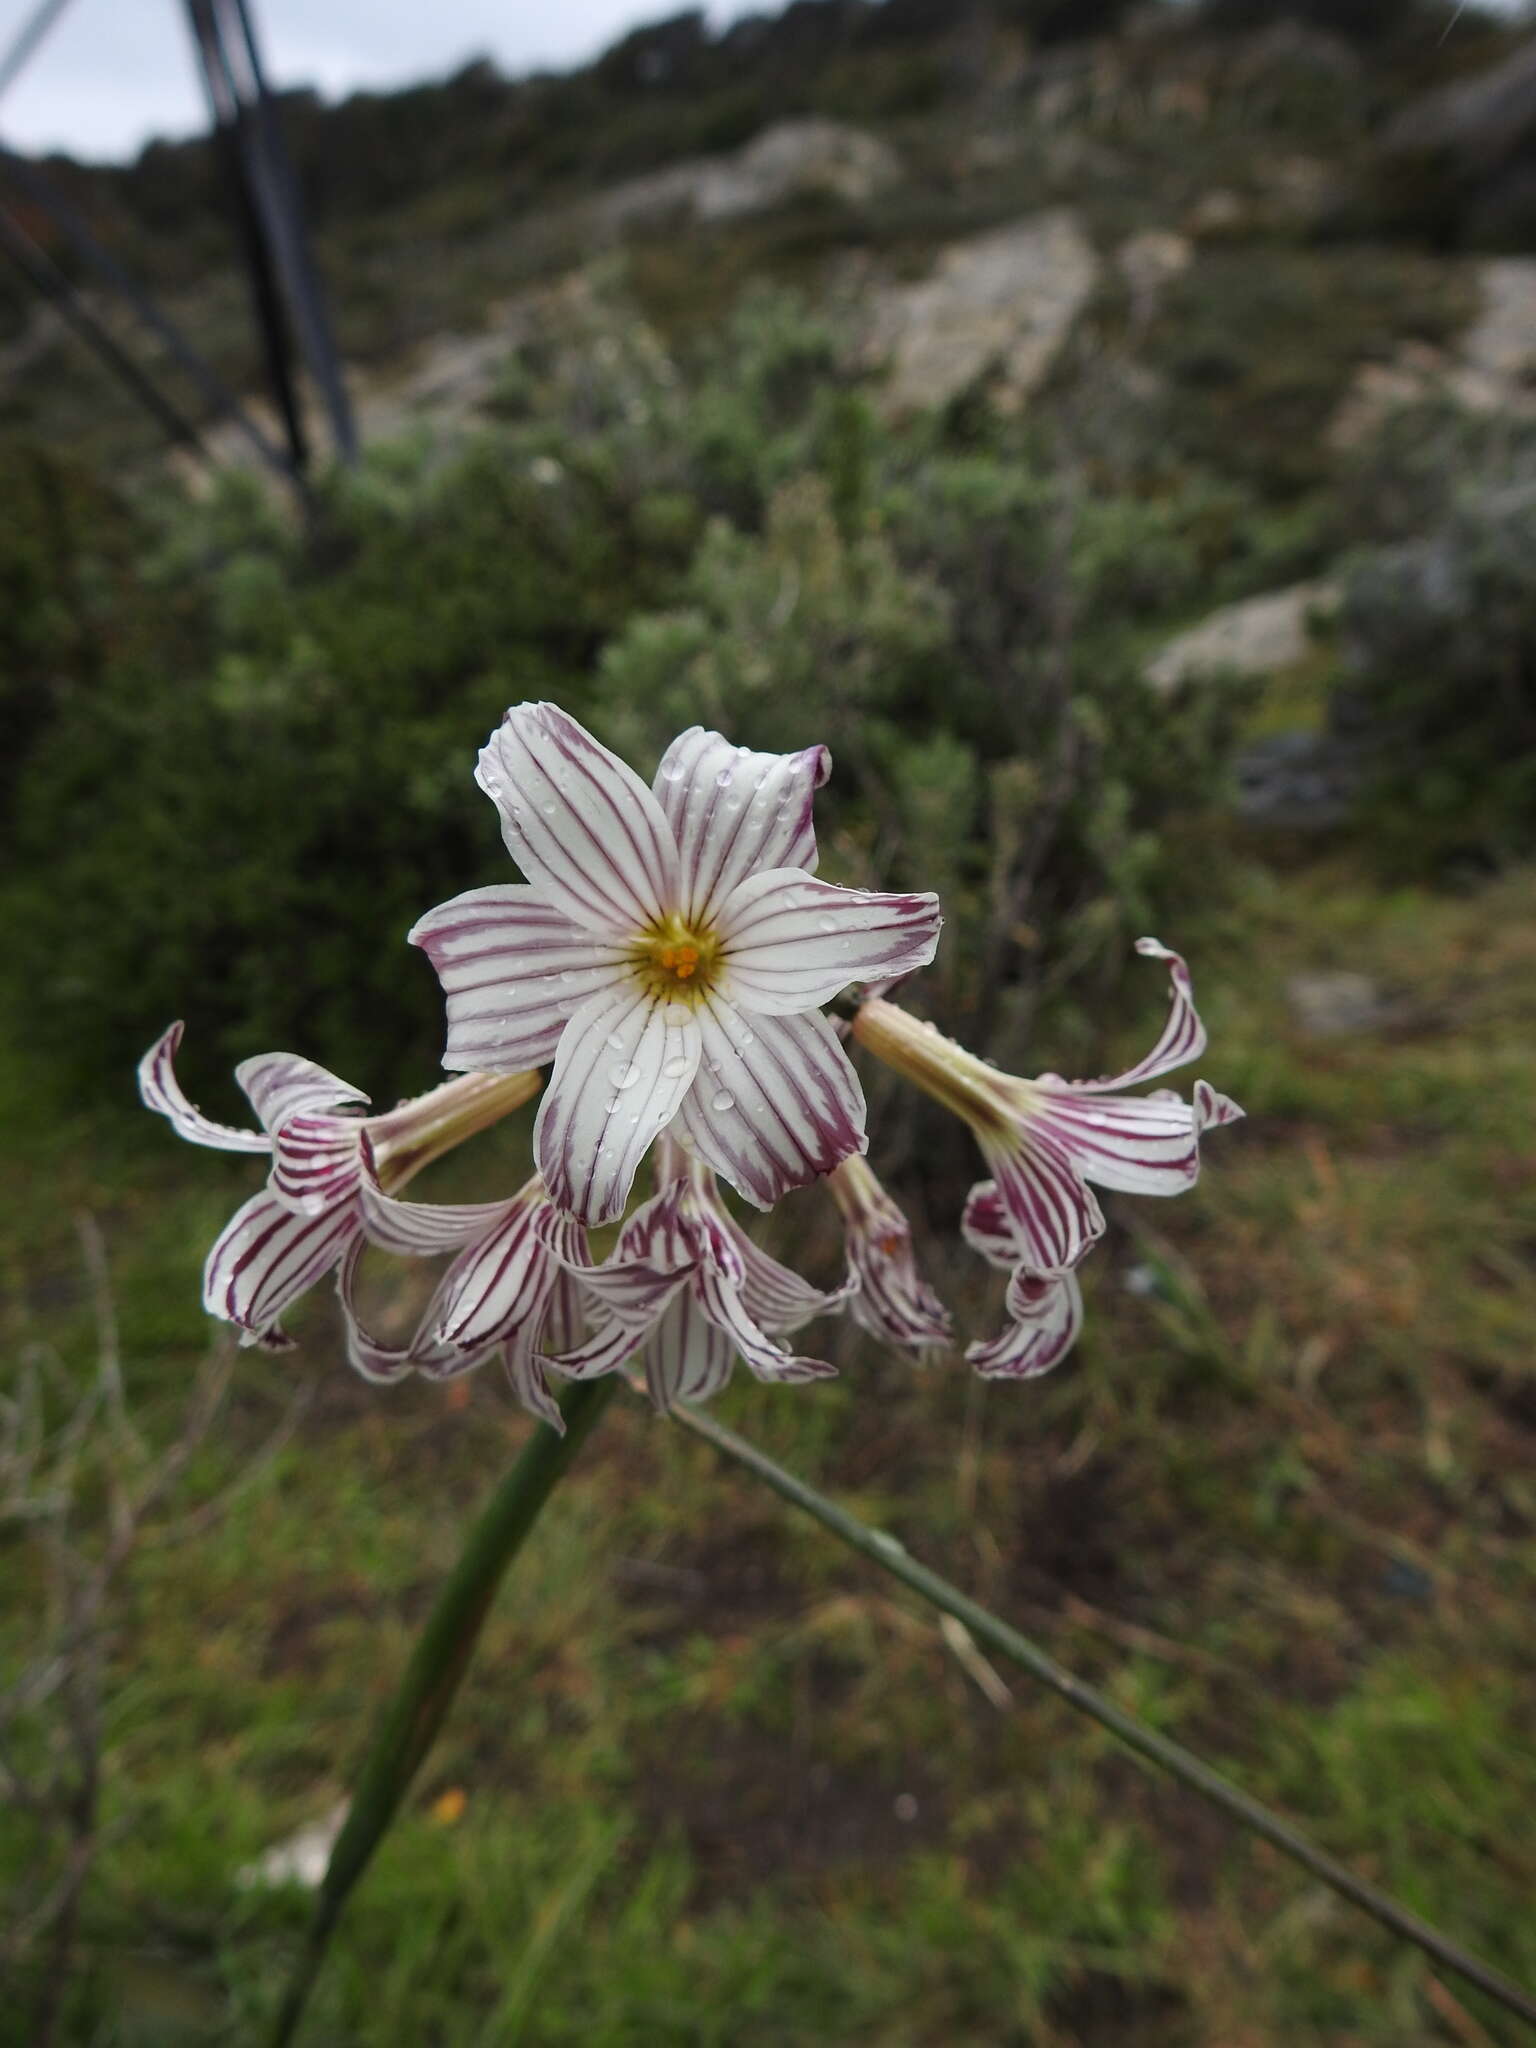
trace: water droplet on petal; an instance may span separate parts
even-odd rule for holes
[[[734,778],[734,768],[727,767],[722,769],[716,777],[716,786],[723,790],[730,786]]]
[[[609,1048],[616,1051],[625,1051],[626,1041],[618,1032],[609,1034],[606,1042]]]
[[[632,1062],[620,1062],[610,1069],[609,1076],[610,1081],[615,1090],[623,1090],[633,1085],[641,1076],[641,1069]]]
[[[721,1089],[715,1093],[711,1099],[711,1106],[715,1111],[722,1112],[732,1109],[735,1105],[735,1098],[729,1090]]]
[[[823,916],[818,921],[818,928],[824,933],[832,933],[836,928],[836,922],[831,916]]]
[[[663,1077],[671,1079],[681,1078],[688,1070],[689,1062],[685,1055],[679,1054],[670,1058],[663,1063],[661,1070]]]

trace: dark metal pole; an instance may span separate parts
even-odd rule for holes
[[[100,244],[82,217],[35,165],[0,146],[0,171],[61,230],[82,262],[96,274],[107,287],[124,298],[137,317],[194,382],[214,413],[231,418],[260,458],[290,482],[295,474],[281,450],[262,432],[204,358],[116,259]],[[86,327],[74,311],[67,316],[83,336]],[[136,391],[146,381],[136,367],[132,373]],[[128,362],[119,345],[107,338],[117,357]],[[99,330],[100,324],[86,311],[84,316]],[[54,268],[38,248],[35,253]],[[162,400],[156,416],[164,412]],[[37,249],[29,236],[28,246]]]
[[[230,69],[213,0],[185,0],[217,139],[235,198],[239,228],[246,255],[256,319],[261,334],[270,384],[287,433],[291,471],[301,478],[307,469],[309,451],[294,372],[293,352],[266,225],[254,193],[244,129],[245,115]]]
[[[127,386],[164,429],[169,437],[207,462],[210,458],[195,426],[160,392],[93,313],[76,288],[10,213],[0,206],[0,248],[35,289],[58,309],[59,313],[114,374]]]
[[[236,33],[225,37],[226,55],[236,62],[243,51],[250,136],[255,143],[254,162],[258,175],[257,198],[264,212],[308,366],[325,402],[337,451],[349,462],[357,453],[355,425],[325,300],[306,236],[298,187],[262,63],[251,9],[246,0],[215,0],[230,16]]]

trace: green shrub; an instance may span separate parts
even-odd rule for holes
[[[1069,487],[1021,424],[978,413],[956,447],[942,418],[895,428],[878,417],[828,322],[780,294],[753,293],[683,373],[603,285],[566,297],[505,378],[505,422],[444,453],[423,442],[379,451],[327,493],[312,531],[299,536],[251,484],[138,514],[137,576],[120,591],[101,657],[75,666],[19,776],[12,878],[4,889],[12,1016],[80,1070],[117,1075],[166,1020],[185,1013],[206,1068],[271,1045],[295,1045],[379,1091],[431,1067],[440,1045],[440,1000],[428,966],[400,942],[415,916],[451,893],[508,873],[491,810],[469,782],[476,748],[510,701],[555,697],[643,768],[679,728],[705,721],[763,748],[827,739],[839,763],[820,820],[831,875],[942,888],[952,928],[934,1000],[1007,1051],[1040,997],[1111,977],[1175,895],[1181,823],[1216,786],[1230,699],[1160,704],[1138,674],[1147,631],[1199,601],[1212,570],[1209,492],[1197,482],[1152,499]],[[42,620],[58,595],[39,588],[24,609]]]

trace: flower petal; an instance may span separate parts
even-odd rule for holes
[[[289,1113],[273,1132],[274,1165],[268,1183],[274,1193],[290,1207],[304,1215],[320,1215],[357,1194],[363,1174],[364,1123],[359,1119],[299,1111]]]
[[[764,1380],[791,1383],[835,1375],[835,1369],[825,1362],[795,1355],[768,1337],[749,1317],[735,1287],[706,1264],[695,1271],[691,1288],[704,1315],[724,1334],[755,1375]]]
[[[575,1013],[560,1044],[535,1125],[534,1150],[551,1198],[591,1226],[620,1215],[642,1158],[660,1131],[670,1122],[693,1083],[700,1056],[700,1032],[693,1011],[684,1004],[663,1002],[629,981],[591,996]]]
[[[675,836],[680,855],[684,914],[694,923],[710,922],[730,891],[753,871],[780,868],[814,871],[818,859],[812,817],[812,798],[831,773],[829,750],[819,744],[792,754],[759,753],[734,746],[720,734],[695,726],[674,739],[662,759],[652,788]]]
[[[983,1145],[999,1192],[1014,1225],[1019,1252],[1026,1267],[1039,1275],[1058,1275],[1076,1266],[1105,1229],[1104,1216],[1095,1196],[1074,1166],[1032,1127],[1021,1134],[1021,1143]]]
[[[1153,938],[1145,937],[1136,942],[1136,950],[1140,955],[1170,962],[1171,1004],[1162,1032],[1151,1051],[1133,1067],[1120,1074],[1070,1084],[1081,1091],[1097,1093],[1117,1091],[1157,1077],[1199,1057],[1207,1046],[1207,1033],[1194,1005],[1191,977],[1184,959]]]
[[[1194,1089],[1194,1121],[1197,1138],[1207,1127],[1218,1127],[1245,1119],[1246,1112],[1230,1098],[1215,1091],[1204,1080],[1197,1080]]]
[[[234,1076],[254,1108],[265,1130],[275,1136],[283,1125],[295,1115],[332,1113],[347,1105],[368,1105],[369,1097],[315,1063],[294,1054],[280,1052],[250,1057],[237,1065]]]
[[[342,1307],[349,1361],[362,1376],[376,1383],[387,1384],[408,1376],[416,1363],[414,1342],[403,1346],[384,1344],[373,1336],[361,1319],[356,1300],[357,1279],[366,1241],[360,1233],[351,1242],[341,1260],[337,1275],[337,1291]]]
[[[203,1303],[206,1312],[234,1324],[258,1340],[270,1334],[284,1311],[340,1261],[361,1231],[354,1204],[344,1203],[317,1217],[296,1213],[265,1188],[241,1207],[221,1232],[205,1261]]]
[[[969,1246],[995,1267],[1010,1271],[1020,1263],[1022,1250],[1012,1218],[995,1181],[983,1180],[970,1189],[962,1216],[961,1231]]]
[[[475,1237],[489,1231],[510,1206],[507,1202],[461,1205],[439,1205],[406,1201],[384,1194],[370,1175],[364,1175],[359,1188],[361,1221],[369,1241],[385,1251],[408,1257],[428,1257],[456,1250]]]
[[[521,1199],[508,1203],[496,1225],[467,1246],[448,1269],[435,1296],[426,1324],[431,1342],[471,1353],[506,1339],[526,1324],[536,1326],[541,1320],[558,1269],[537,1228],[537,1206]]]
[[[407,940],[427,953],[443,985],[447,1012],[447,1043],[442,1065],[454,1071],[511,1071],[542,1065],[552,1058],[565,1024],[576,1007],[622,972],[623,950],[596,939],[525,884],[469,890],[428,912],[411,929]]]
[[[557,1403],[549,1388],[544,1369],[534,1345],[532,1328],[525,1326],[505,1348],[504,1361],[508,1381],[521,1404],[538,1419],[563,1436],[567,1430]]]
[[[1073,1088],[1037,1084],[1036,1103],[1027,1116],[1030,1130],[1047,1134],[1053,1150],[1070,1161],[1082,1177],[1102,1187],[1149,1195],[1174,1195],[1185,1191],[1199,1175],[1199,1148],[1192,1107],[1168,1090],[1144,1097],[1085,1094]]]
[[[917,1272],[909,1231],[895,1244],[866,1237],[849,1238],[850,1267],[858,1283],[848,1308],[856,1324],[870,1335],[892,1344],[918,1349],[946,1345],[952,1340],[951,1318],[943,1303]]]
[[[844,1156],[865,1150],[865,1103],[857,1076],[827,1020],[815,1011],[802,1016],[745,1015],[713,991],[697,1012],[704,1053],[698,1079],[682,1105],[681,1124],[697,1154],[758,1208],[768,1209],[789,1189],[803,1185],[830,1171]]]
[[[538,1348],[542,1353],[561,1352],[574,1348],[582,1339],[586,1326],[586,1307],[581,1284],[569,1271],[558,1272],[546,1309],[545,1327],[539,1338]]]
[[[816,1008],[850,983],[889,978],[910,972],[933,959],[942,920],[937,897],[930,894],[888,894],[835,887],[794,868],[754,872],[735,887],[720,908],[715,926],[723,945],[722,972],[717,985],[725,997],[758,1014],[796,1014]]]
[[[653,1325],[687,1277],[689,1266],[661,1266],[639,1258],[597,1265],[582,1277],[588,1293],[603,1307],[605,1317],[622,1323],[628,1328],[644,1330]]]
[[[181,1138],[210,1148],[238,1152],[269,1152],[271,1139],[263,1132],[253,1132],[221,1124],[204,1116],[186,1098],[175,1075],[173,1061],[185,1028],[180,1020],[169,1027],[140,1060],[137,1071],[139,1091],[146,1106],[167,1118]]]
[[[666,1414],[677,1400],[698,1401],[708,1399],[729,1380],[736,1354],[730,1337],[709,1320],[689,1289],[685,1289],[670,1303],[647,1339],[643,1357],[648,1391],[658,1412]]]
[[[983,1378],[1030,1378],[1048,1372],[1066,1356],[1079,1336],[1084,1312],[1080,1286],[1075,1272],[1052,1278],[1033,1277],[1020,1269],[1009,1287],[1006,1306],[1011,1322],[997,1339],[970,1344],[965,1356]]]
[[[785,1333],[795,1330],[815,1317],[837,1311],[855,1290],[858,1281],[851,1277],[830,1293],[815,1288],[799,1274],[776,1261],[754,1243],[732,1219],[726,1224],[743,1269],[739,1292],[746,1313],[767,1332]]]
[[[600,1324],[578,1345],[557,1355],[540,1353],[541,1363],[570,1378],[588,1379],[621,1369],[646,1341],[651,1323],[635,1324],[612,1320]]]
[[[475,779],[497,805],[508,850],[539,894],[574,923],[601,938],[629,940],[677,906],[679,868],[675,842],[657,801],[633,772],[555,704],[527,702],[511,709],[480,755]]]

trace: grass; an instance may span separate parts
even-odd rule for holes
[[[1536,1979],[1530,1803],[1536,1374],[1531,1364],[1536,965],[1525,874],[1461,895],[1374,891],[1342,852],[1281,876],[1251,861],[1234,907],[1186,939],[1213,1034],[1208,1073],[1247,1104],[1251,1121],[1215,1141],[1201,1189],[1179,1205],[1122,1204],[1090,1277],[1090,1331],[1077,1358],[1039,1387],[982,1387],[952,1362],[916,1372],[839,1329],[840,1381],[813,1391],[732,1386],[721,1413],[1022,1626],[1517,1978]],[[445,1736],[343,1925],[307,2034],[324,2043],[995,2043],[1504,2042],[1508,2022],[1431,1980],[1417,1960],[1013,1677],[1003,1710],[918,1612],[667,1425],[627,1402],[610,1413],[510,1580]],[[328,1302],[315,1302],[297,1360],[241,1355],[224,1424],[188,1474],[185,1504],[212,1503],[188,1538],[142,1548],[114,1617],[101,1847],[67,2039],[117,2047],[257,2041],[304,1919],[303,1894],[240,1887],[242,1866],[334,1805],[467,1520],[524,1431],[491,1373],[464,1389],[371,1390],[339,1364]],[[10,1072],[16,1139],[1,1171],[8,1348],[46,1346],[84,1373],[97,1341],[69,1218],[87,1206],[106,1232],[131,1399],[145,1428],[166,1433],[207,1340],[195,1302],[200,1250],[249,1177],[249,1165],[177,1150],[160,1127],[30,1100],[31,1076]],[[1307,1040],[1290,1024],[1283,991],[1292,972],[1350,966],[1378,980],[1382,1027],[1350,1038]],[[0,1653],[23,1641],[36,1582],[14,1532]],[[498,1133],[438,1191],[497,1185],[526,1137]],[[975,1299],[978,1275],[942,1246],[934,1264],[952,1299]],[[298,1388],[313,1395],[285,1444],[248,1474]]]

